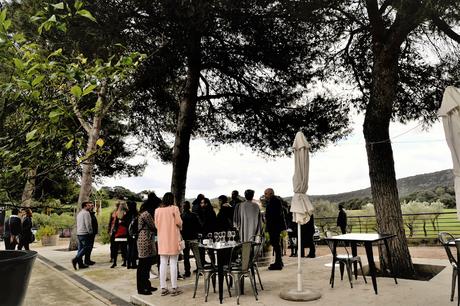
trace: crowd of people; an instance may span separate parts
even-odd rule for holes
[[[244,193],[244,199],[240,198],[238,191],[234,190],[229,198],[224,195],[218,197],[218,214],[208,198],[201,194],[191,203],[187,201],[178,206],[171,192],[166,192],[161,200],[153,191],[142,204],[138,212],[136,201],[119,200],[109,218],[108,231],[110,238],[110,254],[111,268],[116,268],[118,256],[121,252],[122,266],[131,269],[136,269],[137,289],[139,294],[150,295],[157,290],[149,281],[153,265],[156,265],[157,275],[159,275],[161,294],[174,296],[182,293],[177,284],[178,278],[190,277],[193,272],[190,262],[191,242],[208,237],[212,239],[216,232],[235,233],[236,239],[242,242],[249,241],[255,236],[267,233],[274,252],[274,261],[267,269],[272,270],[283,270],[281,232],[288,231],[291,248],[291,256],[296,256],[297,245],[294,241],[297,234],[297,224],[292,221],[292,216],[286,202],[276,194],[272,188],[267,188],[262,199],[265,213],[261,214],[261,205],[254,200],[254,190],[247,189]],[[78,251],[72,262],[74,269],[84,269],[96,263],[90,258],[98,228],[98,222],[94,210],[94,204],[90,201],[84,201],[76,218],[77,224]],[[5,249],[29,249],[29,243],[33,241],[32,226],[32,213],[30,208],[20,210],[14,208],[10,217],[5,223]],[[314,226],[314,218],[312,215],[310,221],[302,226],[301,257],[315,258],[315,245],[313,240]],[[346,225],[346,214],[341,206],[337,223],[344,233]],[[179,275],[178,264],[179,254],[183,254],[184,276]],[[208,250],[209,261],[216,262],[212,250]],[[168,265],[171,285],[168,289],[167,278]],[[309,253],[305,257],[304,250],[309,247]],[[202,261],[205,262],[205,254],[201,253]]]
[[[24,208],[20,210],[17,208],[13,208],[10,217],[5,221],[4,228],[4,235],[3,237],[6,250],[23,250],[21,249],[29,250],[29,244],[35,240],[35,236],[32,232],[32,212],[30,208]]]

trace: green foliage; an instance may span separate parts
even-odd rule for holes
[[[59,229],[72,228],[75,223],[75,218],[71,214],[65,213],[59,215],[55,213],[54,213],[50,215],[35,213],[33,213],[33,222],[34,226],[41,228],[42,227],[50,226],[56,229]]]
[[[50,225],[46,225],[39,228],[36,233],[36,238],[37,240],[41,240],[41,238],[45,236],[49,236],[56,235],[57,233],[57,229],[54,227]]]

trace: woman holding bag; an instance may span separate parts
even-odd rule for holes
[[[167,192],[163,197],[161,206],[155,211],[155,225],[157,229],[158,239],[158,253],[160,256],[160,285],[162,289],[161,295],[164,296],[170,293],[172,297],[180,294],[183,292],[177,288],[177,264],[180,251],[180,231],[182,227],[182,222],[179,209],[174,202],[174,196],[171,192]],[[168,290],[166,280],[167,269],[168,261],[170,267],[171,287],[171,291]]]

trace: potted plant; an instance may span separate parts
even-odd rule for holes
[[[43,246],[53,246],[57,245],[58,236],[57,233],[57,229],[54,227],[50,225],[45,225],[47,226],[41,226],[37,231],[36,236],[37,240],[40,240]]]

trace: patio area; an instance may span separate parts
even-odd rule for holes
[[[195,278],[188,278],[178,282],[184,293],[176,297],[167,296],[163,297],[157,292],[150,296],[141,296],[136,293],[135,280],[136,271],[119,266],[114,269],[110,269],[108,245],[97,244],[93,252],[93,259],[98,263],[89,269],[74,271],[70,262],[75,253],[64,251],[67,242],[63,241],[56,247],[46,247],[32,246],[40,255],[35,265],[24,305],[129,305],[129,301],[137,305],[204,305],[204,290],[201,278],[195,300],[192,298]],[[447,267],[429,281],[419,281],[399,279],[397,286],[392,278],[377,278],[379,294],[375,295],[369,277],[366,285],[360,276],[355,282],[352,290],[345,276],[341,282],[337,267],[334,289],[329,284],[331,255],[327,246],[319,246],[317,250],[318,257],[313,259],[302,258],[302,263],[304,287],[319,291],[322,296],[319,300],[307,302],[311,305],[392,305],[400,304],[407,305],[455,305],[456,297],[454,302],[450,302],[449,297],[452,271],[442,247],[410,247],[414,263],[445,266]],[[261,276],[265,290],[259,292],[259,301],[254,300],[248,280],[246,284],[246,294],[240,297],[240,305],[294,305],[299,303],[282,300],[279,296],[280,291],[296,288],[297,258],[283,257],[286,267],[281,271],[268,271],[266,267],[260,268]],[[206,305],[218,305],[218,294],[211,291]],[[236,305],[236,298],[227,296],[229,292],[225,291],[223,305]],[[159,288],[159,279],[152,279],[152,285]],[[366,258],[362,255],[363,265],[367,264]],[[183,269],[181,261],[179,269]]]

